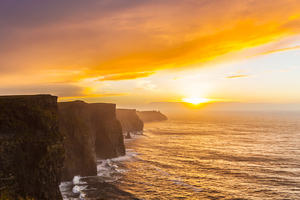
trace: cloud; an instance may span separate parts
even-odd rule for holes
[[[61,101],[71,101],[80,99],[93,98],[101,98],[106,97],[123,96],[128,94],[125,93],[105,93],[101,94],[93,94],[77,96],[60,96],[58,100]]]
[[[152,90],[152,91],[156,89],[157,87],[157,85],[156,85],[150,81],[148,80],[140,80],[142,81],[138,81],[137,84],[137,89],[148,90]]]
[[[84,94],[85,89],[79,86],[74,85],[62,84],[43,84],[39,85],[35,85],[17,86],[13,86],[5,87],[1,86],[0,89],[0,95],[10,95],[25,94],[23,95],[35,94],[39,93],[40,94],[50,94],[62,97],[79,96]]]
[[[84,79],[102,77],[99,81],[136,79],[149,76],[154,72],[164,69],[184,69],[195,66],[202,66],[223,56],[230,53],[259,46],[293,36],[300,33],[300,23],[299,19],[300,5],[298,0],[285,1],[281,0],[244,0],[166,0],[162,1],[152,0],[61,0],[28,0],[24,1],[12,0],[2,0],[0,4],[0,84],[7,89],[16,84],[27,85],[34,85],[58,82],[67,84],[77,82]],[[286,48],[284,46],[269,49],[265,52],[270,52]],[[49,75],[49,71],[56,72]]]
[[[98,81],[117,81],[126,80],[142,78],[147,77],[155,73],[153,72],[137,72],[135,73],[129,73],[115,74],[104,76],[98,79]]]
[[[300,45],[295,46],[290,47],[282,48],[271,50],[261,53],[259,54],[262,55],[266,55],[280,52],[287,51],[297,50],[300,49]]]
[[[231,79],[236,78],[242,78],[249,77],[249,75],[234,75],[230,76],[225,77]]]
[[[23,1],[13,0],[1,0],[0,6],[1,26],[4,26],[8,28],[34,28],[44,26],[49,26],[54,25],[61,21],[70,23],[81,22],[87,19],[92,19],[96,17],[104,17],[108,15],[111,15],[121,10],[137,6],[146,2],[145,0],[84,0],[86,1],[78,0],[66,0],[62,1],[58,0],[46,0],[42,2],[38,0],[27,0]]]

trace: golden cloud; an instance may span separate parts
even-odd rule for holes
[[[106,97],[119,96],[123,96],[127,94],[124,93],[107,93],[103,94],[91,94],[87,95],[73,96],[63,96],[58,98],[59,101],[72,101],[77,99],[92,98],[99,98]]]
[[[142,78],[147,77],[155,73],[153,72],[137,72],[133,73],[125,73],[117,74],[107,75],[102,77],[97,80],[101,81],[115,81],[126,80]]]
[[[271,50],[261,53],[259,54],[262,55],[266,55],[280,52],[287,51],[297,50],[300,49],[300,45],[295,46],[290,47],[282,48]]]
[[[268,0],[264,1],[258,0],[216,0],[204,1],[194,0],[150,1],[140,1],[136,3],[123,0],[114,3],[99,0],[73,4],[71,9],[66,13],[60,13],[60,5],[43,6],[42,9],[54,9],[54,11],[46,12],[40,11],[36,13],[29,3],[24,5],[29,13],[17,13],[6,11],[7,15],[19,16],[19,21],[14,17],[6,18],[10,21],[4,23],[5,27],[0,27],[2,37],[0,39],[1,46],[0,65],[0,83],[4,86],[20,83],[21,84],[38,84],[46,82],[77,82],[83,79],[102,77],[98,81],[114,81],[140,78],[150,76],[156,71],[163,69],[183,69],[194,66],[201,66],[218,59],[222,56],[230,53],[263,45],[296,35],[300,33],[300,23],[299,19],[300,5],[298,0]],[[69,1],[61,6],[67,7],[73,2]],[[30,16],[34,16],[38,21],[31,20]],[[271,53],[277,49],[267,49]],[[26,77],[24,78],[14,78],[14,82],[11,77]],[[283,45],[280,49],[285,50]]]

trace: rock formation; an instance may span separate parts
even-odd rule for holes
[[[96,158],[110,158],[125,155],[125,149],[122,132],[122,128],[120,123],[116,117],[116,105],[101,103],[90,104],[80,101],[60,103],[57,107],[57,97],[49,95],[34,95],[30,96],[6,96],[0,97],[0,198],[5,198],[6,200],[15,199],[58,200],[62,199],[59,189],[59,185],[61,181],[61,175],[63,171],[62,181],[72,180],[73,176],[78,175],[85,176],[96,175],[97,171],[96,162]]]
[[[159,111],[138,111],[137,114],[142,121],[145,122],[162,121],[169,119],[163,114]]]
[[[59,103],[60,130],[65,136],[64,144],[66,151],[66,157],[63,170],[63,181],[71,180],[75,175],[88,176],[96,175],[97,171],[96,166],[96,158],[106,159],[125,155],[125,149],[120,122],[116,118],[116,104],[99,103],[89,104],[82,101],[76,101],[72,102]]]
[[[123,133],[125,135],[129,135],[128,138],[130,135],[130,133],[134,133],[135,134],[143,131],[144,124],[143,122],[138,116],[135,109],[117,109],[117,118],[120,122],[122,127]]]
[[[125,155],[125,147],[122,132],[122,128],[120,123],[116,117],[116,104],[98,103],[92,103],[94,104],[89,104],[94,133],[95,131],[95,146],[96,156],[103,159],[116,157],[120,156]]]
[[[94,137],[93,132],[90,121],[89,106],[87,103],[80,101],[76,101],[72,102],[59,103],[59,128],[60,132],[64,135],[64,145],[66,153],[63,170],[62,177],[62,181],[68,181],[72,180],[75,175],[88,176],[96,175],[97,173],[96,160],[94,150]]]
[[[57,97],[46,95],[34,95],[32,96],[4,96],[0,97],[0,196],[6,196],[6,199],[17,199],[21,198],[51,200],[57,200],[62,199],[59,188],[62,164],[63,164],[64,151],[62,142],[63,138],[58,129],[57,110]]]

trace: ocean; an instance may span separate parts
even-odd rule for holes
[[[61,190],[65,199],[165,199],[186,199],[237,200],[295,200],[300,199],[300,114],[295,112],[279,113],[215,113],[201,115],[176,117],[166,121],[145,124],[145,130],[143,135],[136,136],[132,139],[126,140],[127,155],[119,158],[98,161],[98,177],[74,177],[74,182],[62,183]]]

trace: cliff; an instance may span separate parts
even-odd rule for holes
[[[122,127],[123,133],[129,133],[127,132],[134,133],[143,132],[144,123],[143,122],[138,116],[135,109],[117,109],[116,115],[117,113],[117,118],[120,122]]]
[[[50,200],[56,199],[57,200],[62,199],[59,189],[61,171],[64,155],[64,151],[62,141],[63,139],[58,129],[57,110],[57,97],[46,95],[35,95],[31,96],[4,96],[0,97],[0,197],[6,195],[6,199],[15,199],[24,198]]]
[[[58,103],[59,111],[59,128],[60,132],[64,135],[64,145],[66,153],[62,175],[62,180],[67,181],[72,180],[75,175],[88,176],[96,175],[97,171],[95,155],[94,150],[94,138],[90,120],[89,112],[88,111],[89,107],[87,103],[80,101],[73,101],[75,102]]]
[[[99,103],[89,104],[82,101],[75,101],[73,102],[69,102],[59,103],[59,119],[60,130],[65,137],[64,144],[66,151],[66,157],[63,169],[63,181],[71,180],[75,175],[88,176],[97,175],[96,158],[100,158],[103,159],[117,157],[125,154],[125,149],[120,122],[116,118],[116,104]]]
[[[145,122],[162,121],[169,119],[163,114],[159,111],[138,111],[137,114],[142,121]]]
[[[120,123],[116,117],[116,104],[100,103],[93,103],[89,104],[89,108],[91,115],[92,123],[95,136],[95,146],[96,156],[103,159],[116,157],[125,155],[125,147],[122,132],[122,128]]]

